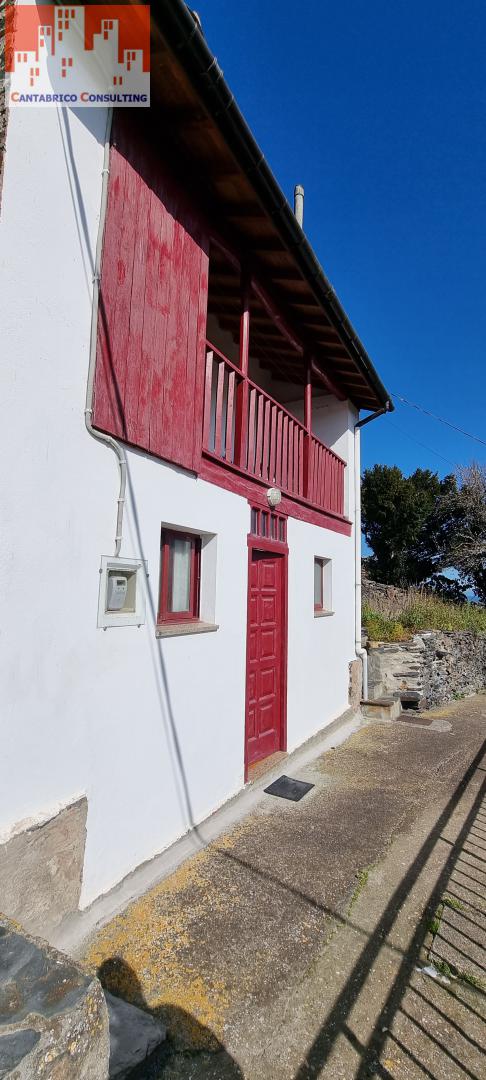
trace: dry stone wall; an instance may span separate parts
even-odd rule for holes
[[[428,631],[414,636],[410,641],[398,643],[373,643],[368,646],[369,662],[368,666],[369,698],[374,699],[385,696],[399,696],[404,704],[421,708],[438,706],[461,696],[467,696],[486,688],[486,636],[475,634],[469,631]]]
[[[377,611],[392,616],[401,612],[406,601],[410,599],[410,593],[397,587],[375,582],[363,576],[362,585],[362,602],[367,603]]]
[[[0,1077],[10,1077],[14,1080],[107,1080],[109,1073],[109,1031],[108,1012],[99,980],[43,941],[26,934],[18,924],[0,916]]]

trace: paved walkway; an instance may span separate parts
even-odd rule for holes
[[[427,724],[397,722],[364,726],[344,745],[317,758],[298,775],[316,786],[299,804],[264,796],[250,815],[113,920],[88,946],[85,960],[100,971],[103,982],[115,992],[162,1015],[171,1033],[168,1045],[135,1075],[146,1080],[293,1080],[389,1078],[396,1080],[479,1080],[486,1075],[484,1011],[486,980],[486,695],[427,714]]]

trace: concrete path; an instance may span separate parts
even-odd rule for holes
[[[289,1080],[391,1078],[398,1080],[479,1080],[486,1075],[484,1012],[486,968],[486,696],[480,696],[425,715],[420,723],[371,724],[360,729],[346,744],[319,757],[297,774],[316,786],[299,804],[264,796],[249,816],[112,920],[89,944],[84,957],[109,989],[159,1015],[168,1026],[169,1040],[162,1052],[134,1076],[155,1080]]]

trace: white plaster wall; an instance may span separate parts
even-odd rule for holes
[[[248,507],[245,501],[163,464],[129,451],[130,497],[122,555],[147,557],[150,571],[150,597],[146,627],[96,630],[100,555],[113,553],[118,468],[113,454],[86,434],[83,415],[90,328],[91,283],[101,187],[102,145],[106,119],[103,109],[59,116],[55,110],[12,110],[9,126],[3,199],[1,251],[3,256],[1,297],[4,355],[2,391],[5,415],[2,431],[0,586],[2,599],[0,658],[3,693],[1,827],[46,811],[84,791],[89,796],[88,833],[82,902],[86,903],[208,814],[243,783],[243,730],[241,712],[244,695]],[[162,520],[218,534],[216,616],[222,628],[216,633],[155,641],[152,610],[158,587],[160,524]]]
[[[100,556],[112,555],[118,478],[114,454],[87,435],[83,414],[89,345],[92,278],[100,199],[105,113],[101,110],[59,113],[48,108],[10,111],[2,208],[0,301],[3,335],[0,507],[3,535],[0,550],[2,730],[2,784],[0,788],[0,829],[8,829],[24,818],[38,818],[84,792],[89,804],[82,904],[86,905],[139,864],[160,851],[234,793],[243,783],[248,507],[246,500],[134,451],[128,451],[129,491],[122,555],[148,559],[147,624],[143,627],[96,629]],[[347,706],[347,664],[352,655],[352,540],[290,519],[288,742],[291,749]],[[155,640],[154,623],[158,586],[160,525],[162,521],[217,535],[215,618],[220,628],[214,633]],[[313,555],[332,557],[336,615],[319,621],[313,618]]]
[[[289,623],[287,725],[288,749],[292,749],[336,718],[348,707],[349,663],[354,657],[354,555],[352,538],[294,519],[288,519],[289,569],[288,619]],[[323,557],[331,560],[333,614],[321,617],[314,616],[314,557]]]

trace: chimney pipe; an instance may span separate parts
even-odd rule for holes
[[[300,227],[303,228],[304,197],[304,188],[300,185],[296,185],[294,189],[294,213]]]

